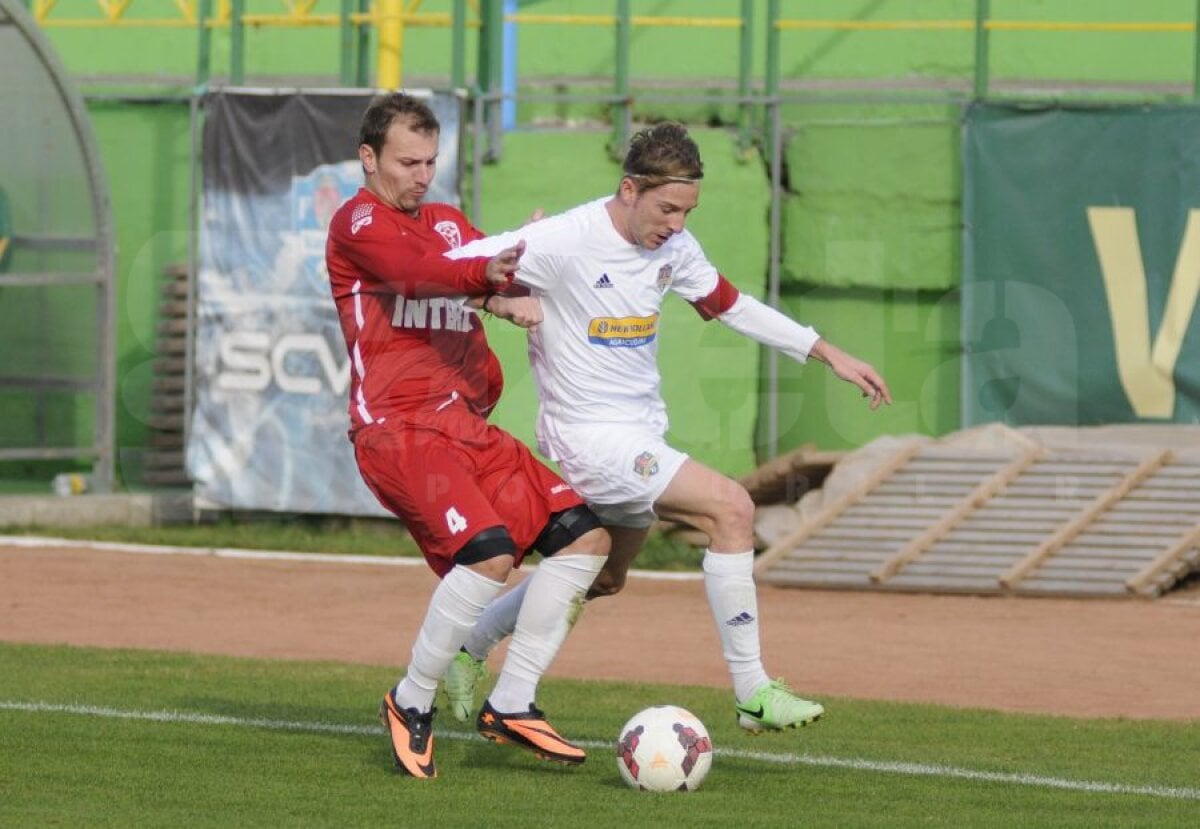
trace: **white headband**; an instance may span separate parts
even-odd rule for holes
[[[645,174],[641,174],[625,172],[624,175],[627,177],[641,179],[660,179],[667,182],[696,183],[700,181],[701,177],[671,176],[667,175]]]

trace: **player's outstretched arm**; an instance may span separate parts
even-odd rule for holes
[[[501,319],[507,320],[518,326],[534,331],[544,318],[540,300],[530,295],[512,296],[491,294],[484,297],[471,298],[467,303],[469,306],[482,309]]]
[[[827,364],[836,376],[859,387],[865,397],[870,398],[870,408],[874,410],[884,403],[890,405],[892,401],[891,393],[885,381],[871,365],[845,352],[822,338],[813,345],[809,352],[809,356]]]
[[[801,362],[814,358],[827,364],[839,378],[855,384],[870,401],[871,410],[877,409],[881,404],[892,404],[892,398],[885,381],[871,365],[848,354],[825,340],[812,328],[801,324],[778,311],[747,295],[738,293],[731,287],[724,289],[725,302],[730,303],[722,310],[712,306],[720,303],[721,285],[700,304],[701,310],[716,311],[715,317],[732,329],[763,344],[777,349]]]
[[[487,263],[486,274],[488,281],[494,286],[507,286],[511,281],[513,276],[518,270],[520,259],[525,250],[525,243],[522,239],[515,244],[500,251],[490,258]]]

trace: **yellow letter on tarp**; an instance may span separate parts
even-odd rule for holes
[[[1175,390],[1173,373],[1200,289],[1200,209],[1189,212],[1160,328],[1151,350],[1146,279],[1133,209],[1125,207],[1089,207],[1087,214],[1100,264],[1111,316],[1120,381],[1136,415],[1148,418],[1171,418],[1174,412]]]

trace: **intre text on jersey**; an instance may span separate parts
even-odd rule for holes
[[[398,328],[468,332],[472,330],[471,321],[474,312],[462,304],[461,300],[447,297],[435,297],[419,299],[407,298],[397,295],[395,299],[395,307],[392,318],[392,326]]]

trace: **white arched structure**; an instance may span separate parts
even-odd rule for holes
[[[0,355],[0,463],[25,462],[50,476],[57,466],[92,464],[92,489],[111,490],[114,474],[115,362],[115,250],[109,193],[86,108],[51,46],[18,0],[0,0],[0,193]]]

